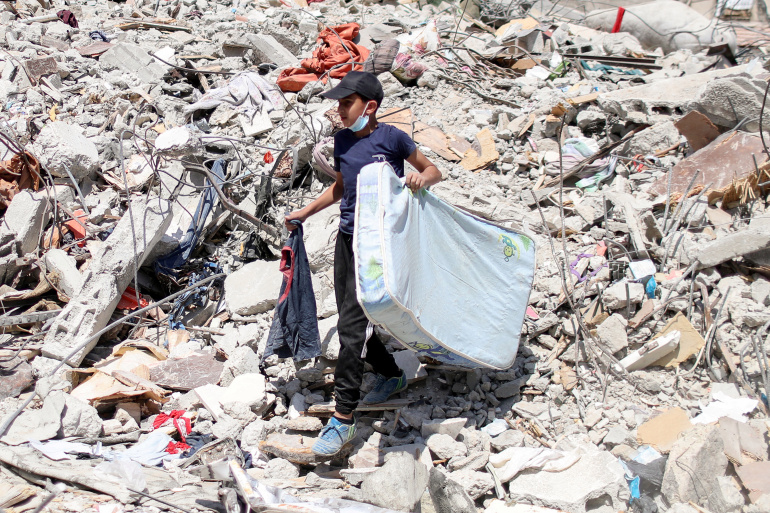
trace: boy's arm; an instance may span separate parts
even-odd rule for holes
[[[406,184],[411,190],[415,192],[423,188],[436,184],[442,180],[442,174],[434,164],[417,149],[406,159],[419,173],[409,173],[406,177]]]
[[[324,209],[340,200],[343,194],[343,182],[341,173],[337,171],[337,177],[335,183],[329,187],[316,199],[302,209],[292,212],[285,217],[285,225],[290,231],[295,229],[296,226],[289,221],[296,220],[303,222],[312,215]]]

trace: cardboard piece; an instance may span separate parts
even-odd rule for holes
[[[502,38],[511,28],[511,35],[524,30],[529,30],[539,26],[540,22],[534,18],[530,17],[526,17],[528,18],[514,19],[503,25],[495,31],[495,36],[498,38]],[[519,26],[514,29],[514,25],[518,25]]]
[[[465,153],[464,158],[460,163],[466,170],[471,171],[479,170],[497,161],[500,156],[495,146],[495,142],[491,132],[487,127],[476,134],[476,138],[480,146],[480,152],[472,148]]]
[[[452,148],[452,140],[442,131],[436,127],[428,125],[420,121],[415,120],[411,109],[398,109],[389,109],[378,118],[384,122],[398,128],[411,136],[416,143],[427,147],[446,160],[451,161],[459,161],[461,156],[471,146],[466,141],[467,147],[458,155]]]
[[[656,361],[651,365],[655,366],[674,367],[679,365],[698,353],[705,344],[704,339],[681,312],[678,312],[652,340],[668,334],[674,331],[678,331],[681,333],[679,345],[674,351]]]
[[[719,129],[703,114],[697,111],[693,110],[675,123],[675,127],[687,140],[692,150],[697,151],[706,146],[716,139],[720,134]]]
[[[643,303],[641,307],[633,317],[629,321],[629,328],[635,329],[654,311],[655,307],[655,301],[652,299],[646,299]]]
[[[640,445],[651,445],[657,449],[660,453],[668,453],[681,433],[688,430],[693,427],[686,412],[680,408],[676,407],[667,410],[655,417],[640,425],[637,431],[637,440]]]
[[[571,105],[576,106],[586,103],[590,103],[596,101],[598,98],[599,94],[598,92],[595,92],[580,96],[566,99]]]

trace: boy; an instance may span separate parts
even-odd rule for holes
[[[358,174],[364,166],[377,161],[382,155],[400,177],[404,177],[404,161],[409,162],[419,172],[406,175],[406,185],[415,191],[439,182],[442,176],[439,170],[421,153],[408,135],[392,126],[378,123],[376,114],[384,95],[380,81],[371,73],[351,71],[333,88],[321,95],[339,101],[338,111],[345,129],[336,134],[334,151],[336,182],[307,206],[286,216],[285,222],[289,231],[295,228],[292,220],[304,221],[310,216],[340,200],[340,223],[335,250],[334,271],[335,292],[339,315],[338,328],[341,349],[335,372],[335,388],[336,412],[322,432],[312,449],[316,455],[333,457],[355,436],[355,421],[353,413],[358,404],[365,362],[369,363],[377,374],[375,388],[362,399],[365,404],[382,403],[392,395],[407,389],[406,376],[375,333],[367,339],[368,320],[356,297],[354,253],[352,243]]]

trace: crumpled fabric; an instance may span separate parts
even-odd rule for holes
[[[520,472],[526,469],[535,468],[550,472],[559,472],[568,469],[580,459],[581,455],[575,451],[565,452],[546,448],[512,447],[497,454],[490,455],[489,461],[491,465],[497,469],[497,474],[501,482],[509,482]]]
[[[605,75],[611,73],[617,73],[621,74],[630,75],[644,76],[645,74],[642,70],[638,69],[631,69],[621,68],[605,64],[597,63],[593,66],[589,64],[584,60],[581,59],[579,62],[583,68],[589,71],[599,71]]]
[[[196,111],[206,109],[213,109],[224,103],[230,104],[237,112],[242,113],[250,118],[259,113],[265,105],[270,113],[281,105],[282,99],[280,93],[275,86],[264,79],[256,72],[242,72],[232,77],[226,86],[212,89],[203,95],[199,100],[183,108],[183,112],[187,117]]]
[[[80,28],[77,20],[75,14],[68,10],[61,10],[57,12],[58,18],[64,23],[74,28]]]
[[[590,192],[595,191],[600,183],[610,177],[614,171],[617,164],[617,157],[612,156],[595,160],[581,169],[577,176],[583,180],[577,182],[577,186]],[[563,169],[566,173],[579,164],[586,158],[600,151],[598,143],[592,139],[583,137],[567,139],[562,147],[562,159]],[[544,154],[543,161],[545,174],[552,176],[560,176],[560,166],[559,153],[551,151]]]
[[[109,42],[110,40],[109,36],[103,31],[101,30],[96,30],[89,32],[89,36],[92,40],[104,42]]]
[[[207,188],[201,195],[194,215],[189,227],[180,241],[179,246],[166,255],[158,258],[154,264],[156,272],[171,275],[175,275],[174,271],[186,263],[195,247],[211,210],[219,199],[216,192],[206,179]],[[212,166],[212,173],[218,186],[221,186],[225,178],[225,160],[219,158]]]
[[[369,56],[364,63],[363,68],[364,71],[378,75],[392,70],[394,62],[402,44],[397,39],[389,39],[380,43],[371,51]]]
[[[356,23],[349,23],[329,28],[325,28],[319,35],[316,48],[310,58],[301,61],[301,68],[287,68],[282,71],[277,80],[277,84],[283,92],[298,92],[307,84],[319,80],[323,76],[322,82],[326,83],[326,77],[341,79],[350,71],[360,71],[364,69],[362,65],[369,56],[370,52],[367,48],[353,43],[353,39],[359,34],[360,26]],[[346,66],[336,66],[347,63],[351,60],[352,54],[354,64],[350,64]]]
[[[169,414],[162,412],[156,417],[153,423],[153,429],[156,430],[167,424],[172,423],[176,429],[183,443],[186,441],[185,436],[191,432],[191,420],[183,415],[187,412],[184,410],[172,410]],[[174,452],[168,451],[172,454],[176,454]],[[191,448],[188,445],[185,449]]]
[[[292,231],[282,250],[280,270],[284,275],[279,296],[262,361],[274,353],[280,358],[293,358],[297,361],[306,360],[320,355],[321,351],[320,333],[318,328],[315,295],[313,291],[311,273],[303,239],[302,226],[299,222],[297,228]]]
[[[102,443],[98,442],[94,445],[90,445],[83,443],[64,440],[53,440],[42,442],[35,440],[30,440],[29,445],[43,454],[50,459],[55,461],[76,459],[71,455],[85,454],[89,456],[96,457],[101,456]]]
[[[170,442],[175,442],[170,436],[160,431],[154,431],[147,436],[143,441],[134,445],[125,451],[122,452],[110,451],[104,453],[104,458],[109,461],[116,460],[130,460],[148,466],[155,466],[159,465],[165,460],[172,460],[181,458],[183,454],[169,454],[166,450]]]
[[[0,210],[7,208],[16,194],[22,190],[27,189],[38,190],[40,182],[40,165],[38,160],[28,152],[24,152],[23,156],[19,154],[14,155],[10,160],[0,161]]]

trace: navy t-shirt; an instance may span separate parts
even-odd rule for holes
[[[334,143],[335,170],[342,173],[344,190],[340,208],[341,213],[340,230],[347,234],[353,234],[357,187],[357,181],[360,170],[365,166],[379,160],[378,155],[382,155],[387,162],[392,166],[399,177],[404,177],[404,162],[416,149],[416,145],[406,133],[392,126],[380,123],[376,129],[369,135],[359,138],[349,129],[345,129],[335,134]]]

